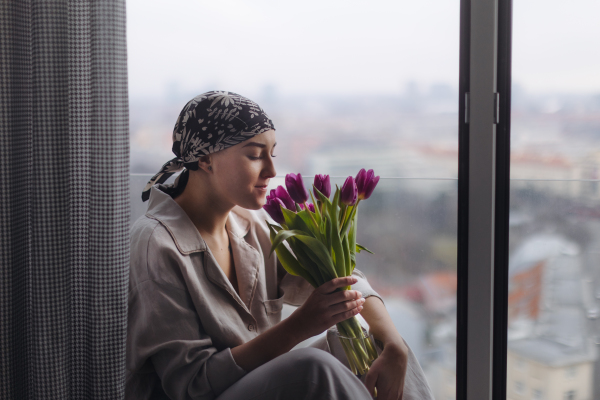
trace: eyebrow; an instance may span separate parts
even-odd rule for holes
[[[266,146],[266,145],[261,143],[255,142],[251,142],[247,144],[242,147],[253,146],[263,148],[267,147]],[[274,147],[278,144],[276,143],[272,146]]]

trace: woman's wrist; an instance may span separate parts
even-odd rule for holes
[[[303,324],[298,321],[292,314],[278,324],[283,334],[290,338],[293,342],[293,347],[299,343],[309,338],[305,331]]]
[[[408,349],[402,337],[395,327],[382,301],[377,296],[369,296],[366,300],[363,310],[361,314],[365,320],[369,325],[369,330],[380,347],[389,351],[397,353],[405,358],[408,353]]]
[[[408,354],[408,349],[404,341],[401,338],[400,341],[396,340],[389,340],[385,342],[380,341],[382,348],[389,352],[393,353],[402,359],[407,358]]]

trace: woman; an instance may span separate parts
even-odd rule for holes
[[[202,94],[189,101],[178,116],[173,135],[175,158],[165,164],[144,189],[142,200],[150,200],[147,213],[132,225],[127,347],[126,399],[168,398],[173,399],[368,399],[376,386],[380,399],[389,399],[410,398],[408,387],[404,389],[404,378],[423,380],[422,373],[412,353],[394,327],[381,298],[370,286],[362,273],[356,269],[351,277],[338,278],[315,289],[302,279],[286,273],[274,254],[269,256],[270,242],[264,209],[267,184],[276,174],[273,160],[276,143],[275,129],[268,115],[254,102],[235,93],[214,91]],[[328,352],[313,348],[290,350],[300,342],[361,311],[375,338],[382,342],[383,350],[362,383],[337,359]],[[282,302],[299,306],[289,317],[281,321]],[[172,185],[163,184],[170,175],[183,170]],[[336,288],[352,284],[352,290],[335,292]],[[414,390],[417,395],[422,388],[416,385]],[[430,395],[425,383],[423,393]]]

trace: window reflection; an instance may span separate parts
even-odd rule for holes
[[[598,353],[600,325],[598,320],[600,300],[594,295],[600,288],[600,212],[598,208],[600,201],[600,74],[600,56],[588,49],[597,47],[600,39],[600,27],[593,15],[600,11],[600,3],[587,0],[570,2],[532,0],[514,2],[513,19],[513,84],[511,142],[511,195],[510,202],[509,313],[507,369],[507,398],[512,399],[600,399],[600,381],[592,379],[600,371]],[[522,382],[531,390],[526,393],[516,393],[516,382]],[[584,11],[575,19],[567,14],[574,8]],[[519,360],[525,360],[528,369],[518,368]],[[557,23],[563,27],[560,34],[556,29]]]

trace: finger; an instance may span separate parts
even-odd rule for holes
[[[318,288],[323,293],[330,293],[334,291],[338,288],[351,285],[357,282],[356,278],[352,276],[344,277],[335,278],[325,283]]]
[[[334,324],[336,324],[339,322],[343,321],[352,317],[359,313],[363,308],[361,305],[357,307],[347,311],[332,315],[332,319]]]
[[[374,369],[370,369],[367,373],[366,377],[365,378],[365,385],[370,394],[372,395],[374,394],[374,390],[377,379],[377,371]],[[378,393],[378,398],[380,394],[381,393]]]
[[[334,315],[343,312],[351,310],[360,306],[364,306],[365,298],[361,298],[342,302],[336,304],[330,305],[328,310],[330,311],[331,315]]]
[[[328,295],[326,299],[326,305],[330,305],[347,302],[347,301],[356,300],[362,298],[362,293],[356,290],[343,290],[338,292],[334,292]]]

